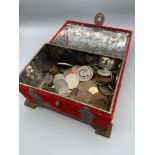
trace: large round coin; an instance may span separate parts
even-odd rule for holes
[[[64,75],[62,74],[56,74],[53,81],[54,85],[55,83],[58,79],[64,79]]]
[[[93,76],[93,69],[91,67],[87,66],[83,66],[79,68],[78,74],[80,81],[86,81],[90,80]]]
[[[69,74],[65,77],[66,83],[67,81],[68,87],[69,89],[73,89],[77,87],[79,84],[79,77],[75,74],[71,73]]]
[[[54,84],[54,88],[58,91],[62,88],[68,88],[68,84],[67,83],[64,79],[60,79],[56,80]]]

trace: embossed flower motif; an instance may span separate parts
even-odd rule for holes
[[[33,79],[34,71],[34,70],[30,64],[26,69],[27,76]]]

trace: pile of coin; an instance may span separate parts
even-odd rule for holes
[[[60,95],[65,96],[73,100],[78,102],[82,102],[101,109],[108,111],[110,107],[118,75],[118,68],[120,67],[116,60],[111,58],[101,57],[100,61],[98,66],[94,65],[87,65],[83,66],[77,65],[73,65],[73,66],[66,63],[60,63],[54,64],[48,68],[50,69],[44,79],[42,87],[44,89],[52,92],[57,93]],[[67,65],[63,68],[62,65]]]

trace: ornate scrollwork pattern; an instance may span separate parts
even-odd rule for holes
[[[107,29],[104,28],[86,26],[81,24],[69,23],[64,27],[53,41],[52,44],[53,44],[66,47],[69,48],[96,54],[101,55],[109,56],[123,59],[127,46],[128,39],[129,33],[120,31],[111,31]]]

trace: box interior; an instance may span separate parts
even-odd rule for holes
[[[44,81],[45,78],[49,71],[50,67],[51,66],[55,64],[59,66],[60,69],[58,73],[62,73],[65,69],[70,68],[70,67],[75,65],[84,66],[89,66],[93,67],[96,66],[102,69],[102,68],[99,64],[100,61],[103,56],[95,53],[94,54],[89,52],[72,49],[54,45],[45,44],[41,49],[36,55],[24,69],[21,73],[19,78],[19,82],[22,84],[33,87],[37,89],[45,90],[45,89],[42,88]],[[109,107],[107,111],[105,112],[110,112],[111,107],[112,105],[112,101],[116,88],[118,78],[117,78],[114,85],[113,86],[113,94],[108,100]],[[118,77],[120,72],[123,61],[124,60],[117,58],[113,58],[119,62],[119,68],[117,71],[116,76]],[[101,108],[95,107],[95,106],[91,104],[87,104],[89,106],[105,111],[105,110]],[[52,90],[46,90],[57,95],[60,95],[56,92],[52,92]],[[85,104],[87,103],[79,101],[79,102]],[[73,100],[72,98],[66,97],[67,98]],[[93,75],[92,80],[95,79]],[[67,65],[62,65],[62,64],[66,64]]]

